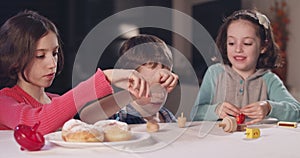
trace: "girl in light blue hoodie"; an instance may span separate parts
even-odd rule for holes
[[[241,10],[235,12],[225,20],[219,31],[216,42],[223,59],[223,63],[216,64],[209,67],[205,75],[195,104],[191,114],[192,120],[215,120],[222,119],[227,116],[235,116],[242,113],[250,120],[245,124],[252,124],[257,123],[268,117],[276,118],[281,121],[300,121],[300,103],[292,97],[278,76],[269,70],[275,68],[279,50],[274,40],[270,22],[266,16],[255,10]]]

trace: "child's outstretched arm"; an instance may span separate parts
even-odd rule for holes
[[[120,88],[127,90],[134,96],[137,98],[146,97],[148,97],[150,91],[149,84],[136,70],[128,69],[108,69],[110,70],[105,70],[103,71],[109,81],[112,84]]]
[[[134,100],[138,98],[148,98],[150,92],[149,84],[137,71],[130,69],[110,69],[103,71],[106,76],[107,80],[112,84],[120,88],[124,89],[124,90],[105,97],[94,101],[88,104],[80,110],[79,114],[82,121],[93,124],[98,121],[106,119]]]

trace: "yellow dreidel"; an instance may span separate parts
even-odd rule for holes
[[[259,138],[260,136],[260,130],[257,128],[246,128],[246,132],[245,135],[246,133],[246,138],[251,139]]]

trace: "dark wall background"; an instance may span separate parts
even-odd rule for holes
[[[241,7],[241,0],[227,1],[229,0],[216,0],[218,1],[213,1],[201,4],[195,5],[193,6],[192,11],[193,18],[203,25],[203,27],[207,29],[208,33],[209,32],[213,39],[216,39],[218,32],[219,27],[222,25],[223,21],[224,18],[228,16],[235,11],[240,9]],[[195,47],[193,47],[193,61],[192,59],[193,66],[197,74],[200,84],[207,69],[207,66],[203,58]],[[195,36],[199,36],[201,35],[193,34]]]
[[[7,19],[21,11],[25,10],[25,9],[37,11],[42,15],[54,22],[58,29],[62,38],[63,44],[63,48],[65,59],[65,64],[64,69],[61,74],[56,77],[52,86],[47,89],[47,91],[53,92],[61,94],[65,92],[71,88],[73,63],[78,49],[82,41],[93,27],[103,20],[116,12],[134,7],[145,6],[158,6],[171,7],[171,0],[95,0],[5,0],[0,3],[0,24],[2,25]],[[115,40],[105,51],[99,62],[99,67],[104,69],[113,67],[115,61],[118,56],[114,49]],[[171,45],[171,32],[164,33],[163,30],[148,28],[141,29],[141,33],[150,33],[158,36]]]
[[[119,11],[134,7],[145,6],[162,6],[172,8],[172,0],[5,0],[0,3],[0,23],[1,25],[10,17],[23,10],[28,9],[36,11],[45,16],[55,23],[60,32],[63,42],[63,49],[65,57],[65,66],[63,71],[54,81],[53,85],[47,89],[48,91],[62,94],[71,88],[73,62],[78,49],[82,41],[92,28],[100,22],[111,15]],[[202,3],[193,7],[193,17],[203,25],[214,38],[216,37],[217,31],[222,22],[222,18],[232,12],[232,11],[240,8],[241,4],[240,0],[231,1],[228,4],[228,0],[217,0],[212,2]],[[118,57],[118,49],[116,46],[125,39],[118,38],[108,46],[99,61],[98,66],[103,69],[112,68]],[[141,28],[139,33],[147,33],[155,35],[164,40],[168,45],[172,45],[172,32],[170,31],[154,28]],[[202,57],[196,49],[193,49],[193,58],[192,62],[200,81],[207,68]]]

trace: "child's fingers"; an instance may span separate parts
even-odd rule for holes
[[[166,88],[169,87],[169,86],[172,82],[174,78],[172,77],[174,76],[168,76],[162,83],[161,81],[161,85]]]
[[[235,106],[231,104],[226,104],[226,106],[229,110],[230,108],[231,113],[229,113],[233,116],[235,116],[241,113],[239,109]]]
[[[128,90],[134,97],[139,98],[139,94],[137,89],[134,89],[131,87],[130,86]]]
[[[235,116],[239,114],[239,113],[232,109],[227,108],[226,107],[224,111],[227,115],[234,116]]]
[[[130,75],[129,79],[129,83],[130,85],[129,86],[134,89],[137,89],[138,88],[139,80],[139,79],[135,73],[134,72]]]
[[[167,87],[172,86],[170,87],[175,87],[177,84],[178,80],[178,76],[174,74],[167,74],[167,76],[163,79],[165,80],[161,80],[163,86]]]
[[[132,74],[129,79],[129,89],[130,87],[135,93],[136,91],[138,92],[133,94],[135,94],[137,98],[140,98],[144,93],[146,96],[149,95],[149,86],[145,79],[144,80],[142,76],[141,76],[136,73],[132,73]]]
[[[144,92],[145,84],[141,79],[139,87],[139,97],[143,97],[142,96]]]
[[[139,93],[139,97],[142,97],[144,93],[144,97],[148,97],[150,92],[149,84],[144,80],[141,80],[140,82]]]
[[[242,107],[240,111],[245,114],[248,113],[253,113],[257,111],[258,110],[254,107],[243,107],[243,109]]]
[[[252,118],[252,119],[256,118],[256,114],[254,113],[249,113],[243,112],[243,114],[250,118]]]
[[[159,82],[163,83],[169,78],[169,74],[165,73],[166,72],[161,72],[160,74],[160,78]]]
[[[172,81],[169,86],[171,87],[175,87],[177,85],[178,81],[178,76],[176,75],[174,76],[173,77]]]

